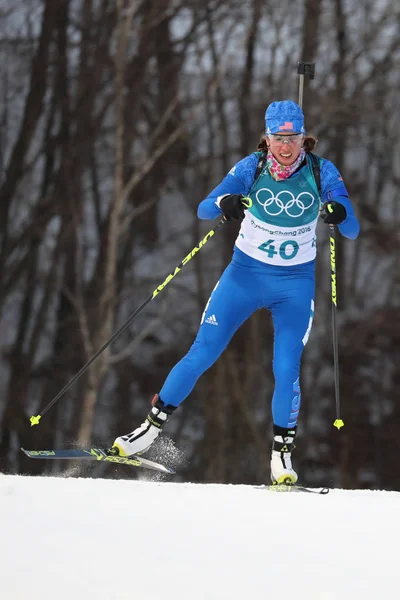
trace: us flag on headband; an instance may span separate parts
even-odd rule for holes
[[[286,122],[281,126],[279,126],[279,130],[292,130],[294,129],[293,124],[293,122]]]

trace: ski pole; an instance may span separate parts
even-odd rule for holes
[[[337,291],[336,284],[337,280],[336,271],[336,233],[334,225],[330,225],[330,253],[331,275],[331,288],[332,310],[333,351],[334,359],[334,374],[335,394],[336,414],[336,418],[333,424],[338,430],[345,425],[340,416],[340,404],[339,381],[339,370],[338,347],[338,341],[336,315],[337,311]],[[332,208],[328,203],[327,210],[332,213]]]
[[[337,280],[336,273],[336,231],[334,225],[330,225],[330,252],[331,274],[332,320],[333,342],[334,368],[335,401],[336,407],[336,418],[333,424],[338,430],[345,425],[340,416],[340,399],[339,376],[338,340],[336,316],[337,312],[337,297],[336,284]],[[303,104],[304,82],[304,78],[307,74],[310,80],[314,78],[315,70],[315,63],[307,62],[299,62],[297,71],[300,77],[299,82],[299,99],[298,103],[301,108]],[[327,208],[329,212],[332,212],[332,208],[328,204]]]
[[[181,262],[166,278],[128,318],[125,322],[101,347],[72,378],[51,401],[38,415],[30,417],[31,426],[38,425],[41,418],[65,393],[86,371],[97,358],[126,330],[133,321],[142,311],[170,282],[195,255],[214,235],[220,226],[224,224],[227,220],[224,216],[211,231],[209,231],[204,237]],[[252,207],[252,200],[248,197],[244,197],[242,201],[246,209]]]
[[[336,418],[333,424],[338,430],[344,426],[344,422],[340,417],[340,398],[339,375],[338,341],[337,324],[337,292],[336,285],[337,281],[336,264],[336,231],[334,225],[330,225],[330,254],[331,278],[332,321],[333,352],[334,364],[334,376],[335,396]],[[300,74],[299,95],[299,105],[302,106],[304,83],[304,75],[308,72],[310,79],[314,79],[315,64],[311,63],[298,63],[298,73]],[[327,210],[332,213],[332,207],[328,204]]]

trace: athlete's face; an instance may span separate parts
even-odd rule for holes
[[[270,150],[275,158],[284,166],[288,166],[294,163],[299,156],[304,138],[303,134],[280,133],[282,134],[272,134],[267,137],[267,141]]]

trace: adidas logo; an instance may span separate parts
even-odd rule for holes
[[[205,322],[211,324],[218,326],[218,323],[214,314],[207,318]]]

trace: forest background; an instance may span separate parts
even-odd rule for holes
[[[116,436],[132,430],[145,418],[153,394],[158,392],[169,370],[191,346],[210,292],[230,259],[238,225],[226,224],[43,418],[37,427],[30,428],[29,416],[38,413],[216,223],[197,220],[197,205],[240,158],[254,151],[263,132],[265,107],[274,100],[298,98],[297,61],[316,62],[316,78],[305,86],[304,103],[307,131],[318,138],[317,152],[335,163],[342,174],[362,227],[358,241],[338,241],[338,324],[343,430],[335,429],[328,229],[319,224],[315,323],[304,355],[301,381],[303,399],[295,463],[305,484],[400,489],[399,447],[400,317],[399,225],[400,221],[400,5],[398,0],[247,0],[0,0],[0,471],[18,473],[69,472],[107,477],[136,477],[135,471],[97,463],[86,471],[63,464],[28,460],[18,448],[45,449],[92,443],[108,447]],[[272,355],[273,333],[269,313],[260,310],[239,330],[218,362],[200,379],[194,391],[175,414],[154,454],[182,465],[175,480],[230,483],[262,483],[268,480],[271,435]]]

